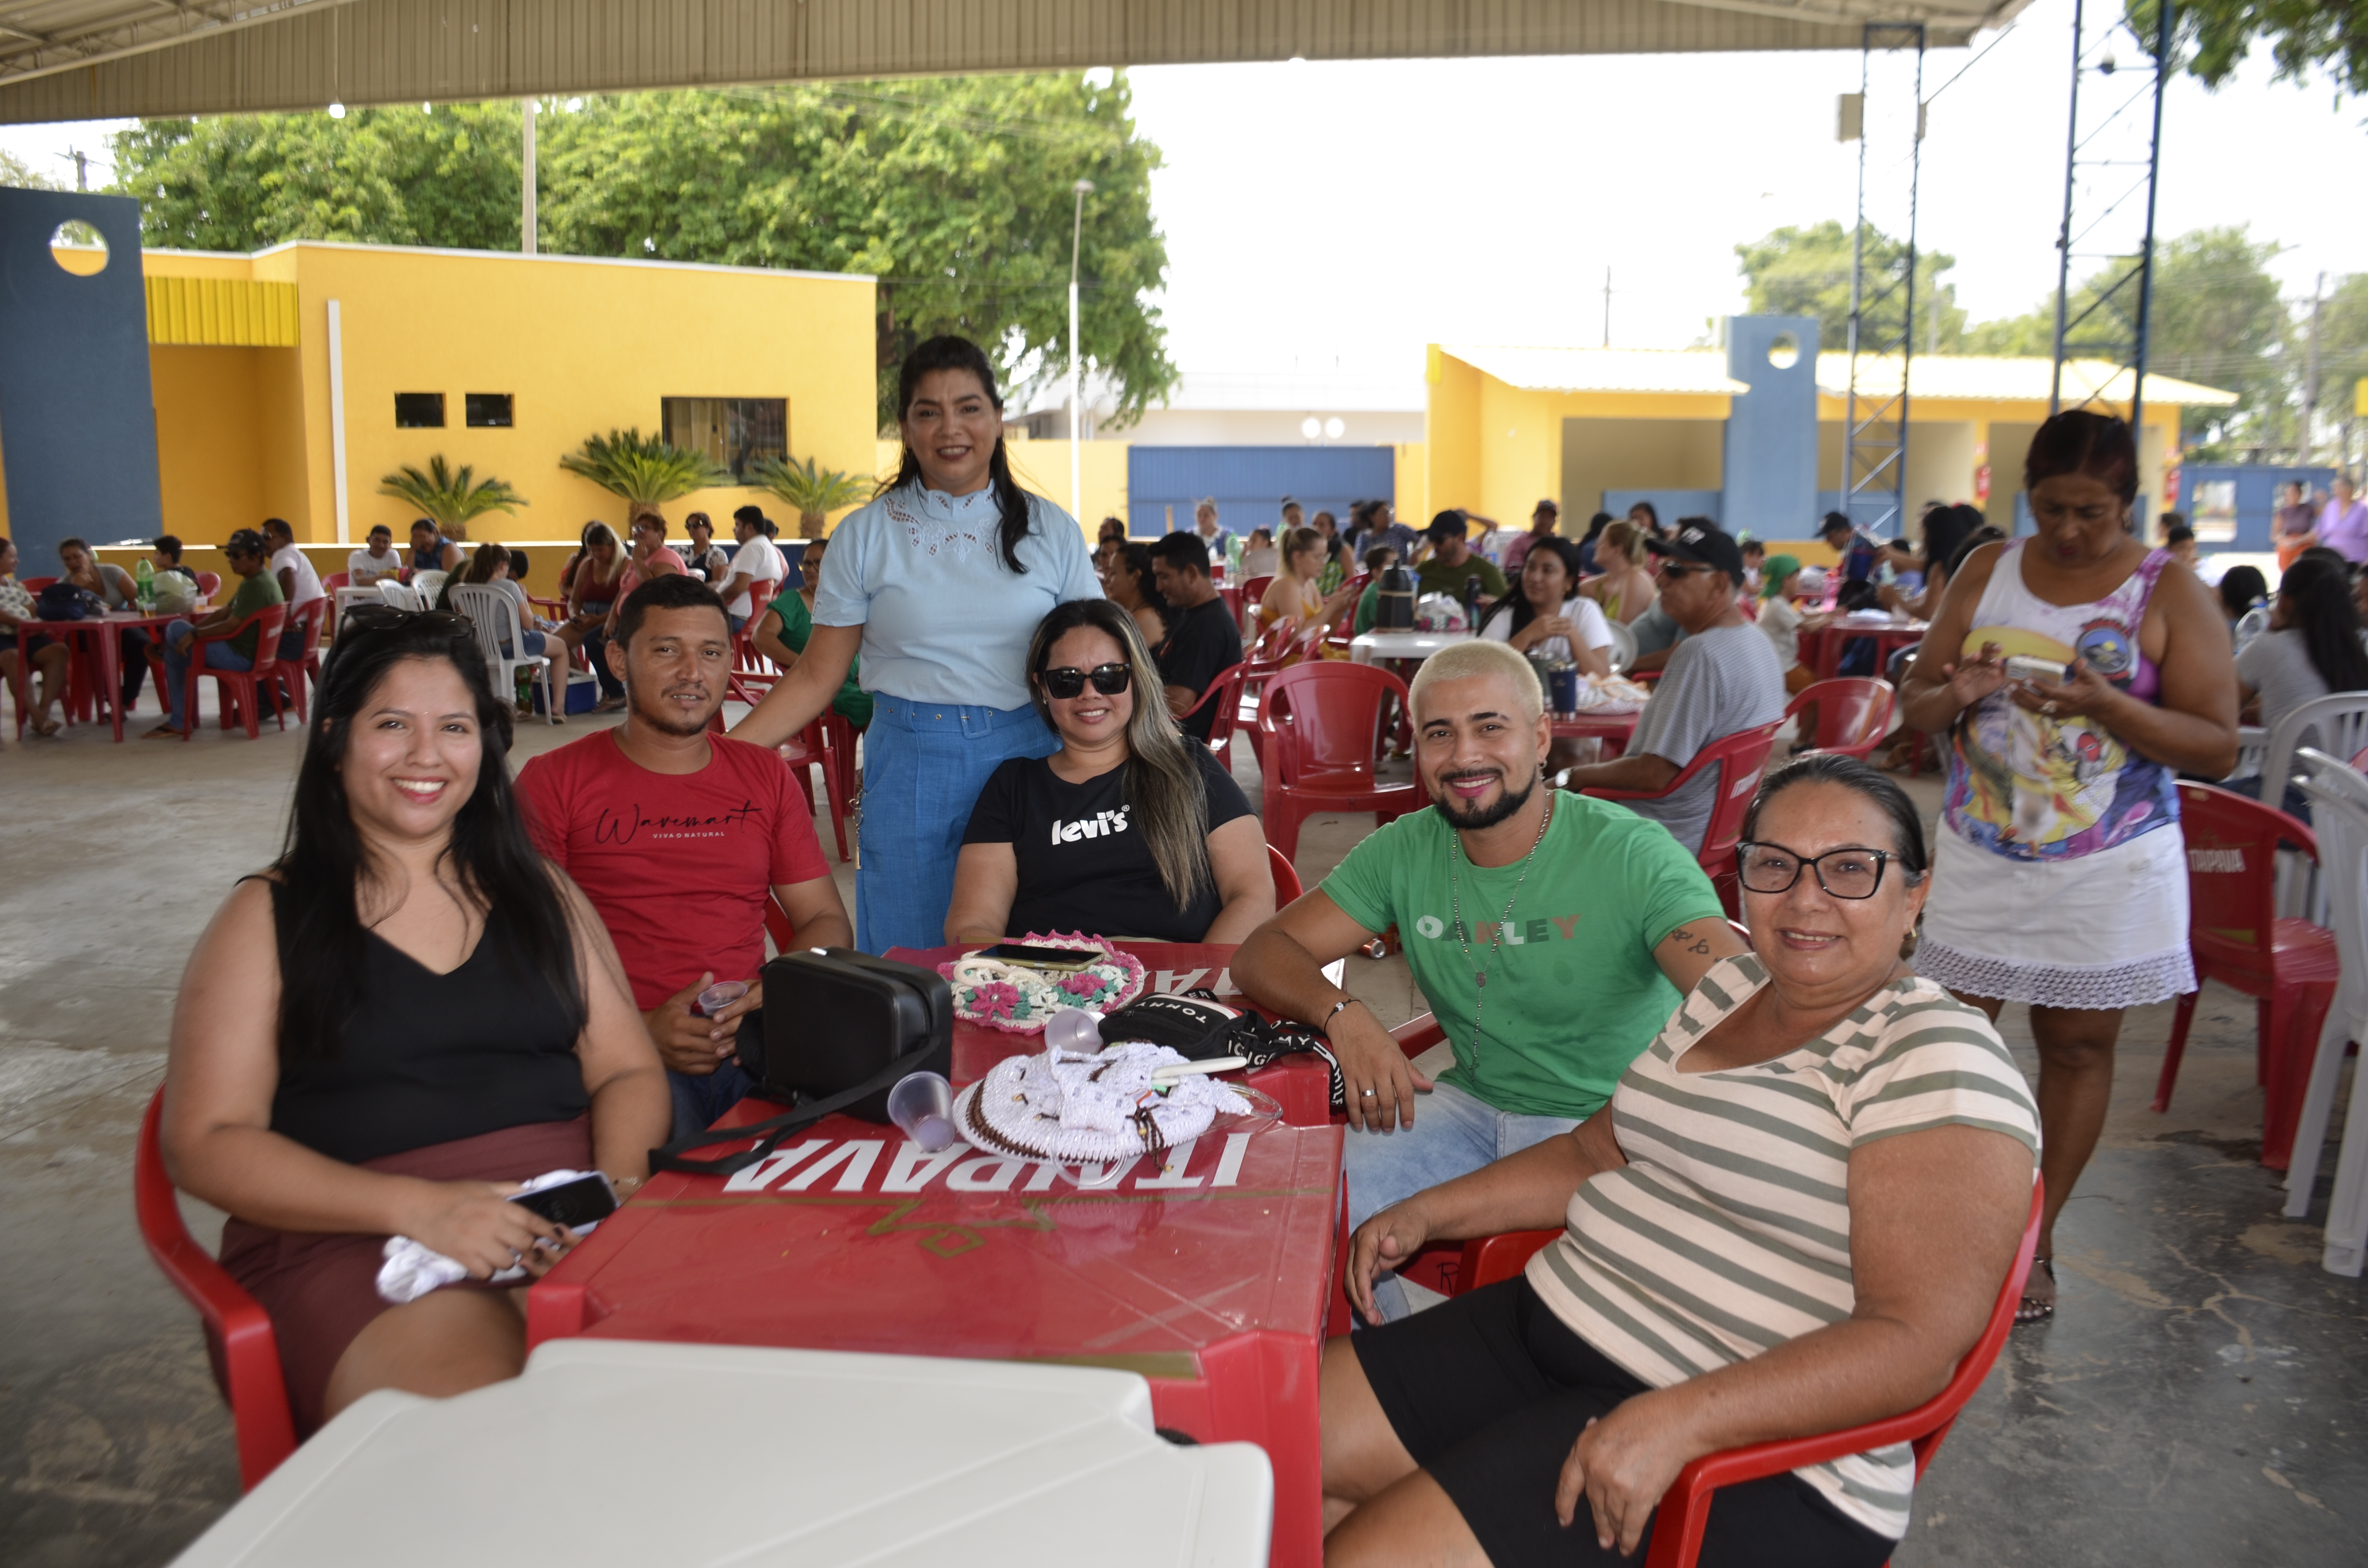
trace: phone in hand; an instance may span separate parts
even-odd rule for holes
[[[557,1224],[576,1230],[605,1219],[620,1207],[613,1188],[605,1174],[595,1172],[578,1179],[539,1190],[514,1196],[508,1199]]]
[[[2029,655],[2009,655],[2004,662],[2005,673],[2009,679],[2020,681],[2044,680],[2054,684],[2062,684],[2067,672],[2067,665],[2063,663]]]
[[[1053,972],[1076,972],[1105,959],[1108,955],[1098,949],[1072,949],[1003,941],[982,949],[972,956]]]

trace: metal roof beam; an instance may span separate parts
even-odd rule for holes
[[[939,74],[1235,62],[1855,49],[1866,20],[1924,21],[1934,46],[1962,47],[1979,28],[1998,25],[2027,0],[186,0],[190,9],[127,24],[123,0],[0,0],[0,27],[49,33],[57,41],[0,51],[0,123],[310,109],[336,101],[361,105]]]

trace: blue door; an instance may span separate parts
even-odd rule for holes
[[[1298,447],[1133,447],[1129,451],[1129,534],[1139,539],[1192,527],[1195,505],[1205,496],[1216,500],[1221,526],[1238,533],[1280,524],[1280,500],[1288,494],[1300,502],[1310,518],[1317,510],[1332,511],[1345,533],[1350,501],[1374,498],[1395,502],[1395,449],[1388,446]]]

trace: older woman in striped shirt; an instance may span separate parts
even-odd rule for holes
[[[1737,856],[1755,952],[1715,964],[1623,1076],[1610,1104],[1575,1131],[1381,1211],[1354,1234],[1349,1288],[1369,1317],[1372,1278],[1429,1242],[1565,1223],[1524,1276],[1332,1344],[1323,1365],[1322,1406],[1327,1564],[1610,1562],[1638,1549],[1662,1492],[1692,1458],[1751,1443],[1831,1431],[1911,1409],[1938,1392],[1980,1332],[2011,1263],[2029,1207],[2040,1134],[2029,1088],[1987,1017],[1916,974],[1907,960],[1930,885],[1921,821],[1898,787],[1861,762],[1813,756],[1770,777],[1751,808]],[[1704,1564],[1878,1565],[1907,1529],[1915,1466],[1904,1443],[1721,1491],[1700,1561]]]

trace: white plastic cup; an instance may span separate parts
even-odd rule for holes
[[[886,1105],[890,1118],[910,1141],[930,1153],[943,1151],[957,1142],[951,1120],[952,1091],[948,1079],[935,1072],[920,1071],[907,1074],[890,1090]]]
[[[733,981],[717,982],[700,994],[693,1009],[693,1017],[712,1017],[733,1002],[746,995],[751,987],[747,983]]]
[[[1071,1007],[1057,1010],[1046,1020],[1044,1037],[1047,1048],[1075,1054],[1093,1055],[1104,1047],[1099,1031],[1102,1016],[1093,1010]]]

